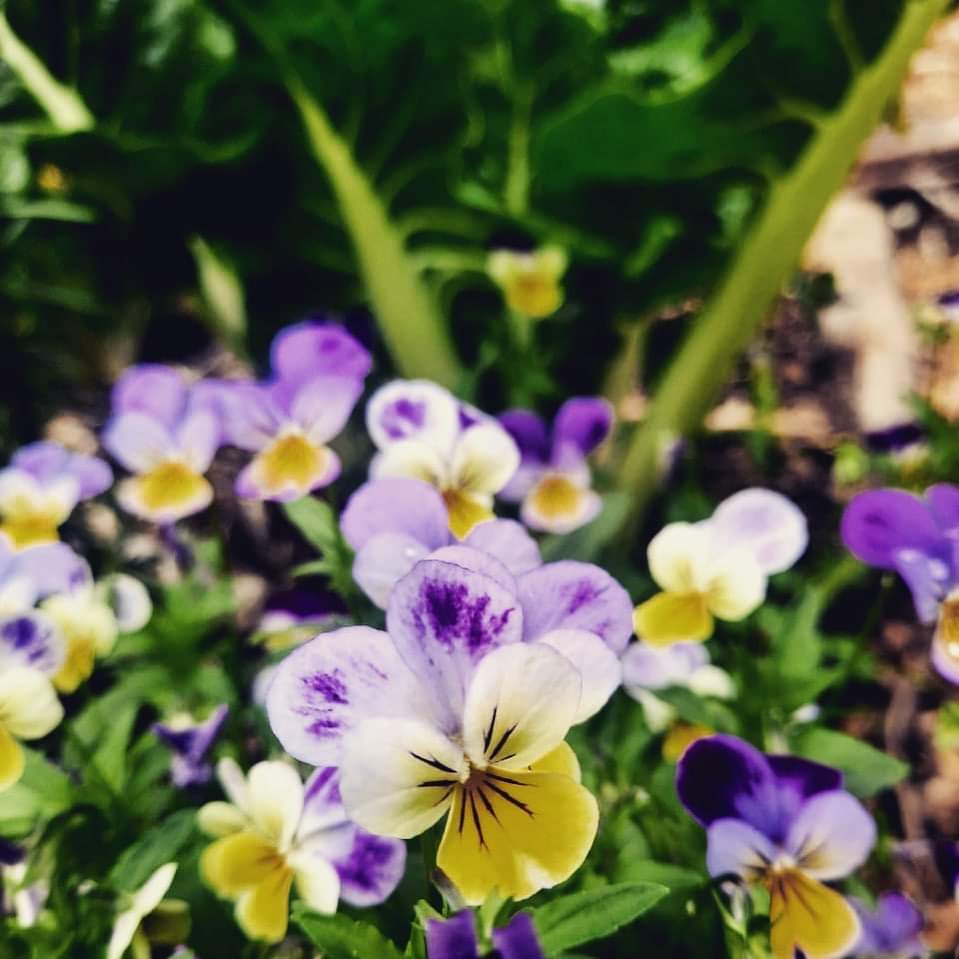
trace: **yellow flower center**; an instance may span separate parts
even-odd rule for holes
[[[577,513],[583,493],[569,478],[561,474],[547,474],[532,491],[530,504],[540,516],[549,519],[556,519]]]
[[[493,518],[494,514],[486,505],[475,497],[461,489],[450,489],[442,490],[442,495],[448,511],[450,531],[459,539],[465,538],[474,527],[480,523]]]
[[[290,433],[276,439],[258,458],[259,466],[264,484],[269,490],[274,491],[289,486],[307,491],[311,487],[322,470],[326,456],[325,449],[317,446],[300,433]]]
[[[58,540],[58,528],[67,518],[70,512],[52,497],[17,495],[4,504],[4,521],[1,529],[9,537],[17,549],[31,545]]]
[[[554,276],[532,271],[521,271],[511,277],[506,285],[505,291],[507,303],[513,310],[532,318],[541,318],[549,315],[556,311],[563,301],[561,289]]]
[[[182,506],[201,496],[206,486],[204,478],[182,461],[172,460],[161,464],[139,478],[140,495],[143,505],[151,510],[161,510],[166,508]]]

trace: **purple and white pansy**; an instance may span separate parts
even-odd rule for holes
[[[113,474],[107,463],[97,457],[73,452],[55,442],[41,441],[24,446],[15,453],[8,467],[0,471],[0,529],[19,548],[34,544],[58,540],[58,527],[63,524],[79,502],[96,496],[108,489],[113,481]]]
[[[613,410],[608,401],[598,397],[576,397],[566,401],[559,409],[551,428],[534,412],[521,409],[507,411],[497,418],[515,440],[521,455],[521,465],[500,495],[506,500],[521,503],[520,514],[524,524],[535,530],[561,534],[570,532],[591,521],[601,510],[601,499],[591,488],[591,473],[587,458],[609,435],[613,422]]]
[[[440,491],[447,506],[449,528],[461,540],[479,523],[491,519],[494,496],[504,488],[519,466],[520,454],[515,442],[496,420],[471,409],[464,409],[451,393],[432,382],[396,380],[380,388],[368,403],[366,416],[368,431],[378,451],[370,466],[371,478],[404,477],[422,480]]]
[[[481,952],[474,913],[469,910],[464,910],[444,920],[427,919],[425,932],[427,959],[482,959],[486,952]],[[517,913],[505,926],[491,930],[493,954],[501,959],[545,959],[532,919],[525,913]]]
[[[189,713],[177,713],[164,722],[154,724],[153,732],[172,752],[170,772],[172,783],[179,789],[205,784],[210,781],[214,769],[206,758],[229,715],[229,706],[222,704],[214,709],[206,719],[198,722]]]
[[[449,516],[443,497],[434,487],[420,480],[405,478],[385,478],[366,483],[351,496],[340,518],[342,532],[347,542],[356,553],[353,570],[354,579],[376,605],[385,610],[394,585],[420,560],[457,541],[449,529]],[[474,526],[462,541],[462,545],[490,554],[502,563],[513,576],[521,576],[542,564],[538,546],[521,525],[511,520],[491,519]]]
[[[102,434],[103,445],[114,458],[133,475],[117,485],[117,500],[126,511],[143,519],[166,525],[205,509],[212,502],[213,490],[205,475],[222,440],[222,429],[208,384],[191,386],[177,369],[160,365],[146,364],[129,368],[115,384],[112,393],[112,415]]]
[[[937,623],[931,653],[932,663],[944,678],[959,685],[959,487],[944,483],[931,486],[921,498],[903,490],[883,489],[864,492],[855,497],[846,508],[841,523],[841,534],[844,544],[855,556],[868,565],[897,572],[910,589],[917,616],[924,623]]]

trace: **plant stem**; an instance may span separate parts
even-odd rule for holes
[[[70,133],[93,128],[95,120],[78,93],[57,81],[44,64],[14,33],[2,11],[0,11],[0,60],[4,61],[47,114],[57,129],[65,133]]]
[[[299,110],[315,156],[327,174],[338,202],[345,225],[351,237],[376,318],[388,347],[401,373],[409,377],[425,377],[454,388],[461,375],[460,365],[439,310],[423,284],[403,243],[401,233],[391,221],[383,204],[345,142],[332,127],[323,109],[295,76],[287,75],[287,86]]]
[[[949,0],[911,0],[881,55],[858,73],[838,111],[821,119],[811,140],[793,169],[772,186],[767,202],[744,241],[734,263],[679,352],[662,381],[645,420],[632,437],[620,471],[620,485],[631,494],[632,505],[623,530],[625,536],[634,529],[659,482],[663,453],[670,442],[696,428],[726,379],[735,360],[753,336],[784,283],[798,264],[804,244],[831,198],[841,186],[863,143],[879,122],[884,108],[897,90],[911,55],[921,44],[930,28],[949,5]]]

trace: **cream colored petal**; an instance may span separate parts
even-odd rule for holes
[[[706,595],[707,606],[716,617],[729,621],[737,621],[746,617],[762,603],[765,597],[767,579],[751,551],[744,547],[724,552],[712,565]]]
[[[224,757],[217,763],[216,770],[217,777],[229,801],[248,816],[250,815],[250,805],[249,790],[246,777],[239,765],[232,758]]]
[[[688,523],[670,523],[661,529],[650,542],[647,549],[647,560],[652,577],[661,589],[671,593],[684,594],[701,591],[707,586],[708,559],[710,547],[710,535],[707,528]]]
[[[401,477],[417,479],[439,488],[447,486],[448,470],[442,456],[431,446],[418,440],[411,439],[395,442],[375,456],[371,463],[370,472],[372,478]]]
[[[202,832],[210,836],[218,838],[249,828],[250,820],[239,808],[230,803],[219,801],[215,801],[206,804],[197,811],[197,823]]]
[[[37,670],[21,667],[16,667],[0,673],[0,722],[11,734],[21,739],[35,739],[46,735],[58,725],[63,717],[63,710],[50,679]]]
[[[255,764],[249,772],[248,779],[250,807],[250,817],[256,828],[276,843],[280,849],[285,849],[292,843],[302,813],[304,797],[303,784],[297,771],[285,762],[268,761]]]
[[[324,858],[314,853],[296,852],[287,859],[294,872],[296,890],[301,899],[312,909],[324,914],[331,914],[336,912],[339,898],[340,880],[336,869]]]
[[[520,464],[520,455],[515,440],[497,423],[485,422],[470,427],[463,432],[456,443],[452,456],[450,486],[460,491],[482,495],[497,494],[509,481]]]
[[[152,874],[144,885],[134,893],[131,909],[143,917],[154,911],[163,899],[171,886],[178,868],[176,862],[170,862],[161,866]]]

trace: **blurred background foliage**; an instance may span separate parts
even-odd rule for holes
[[[58,130],[7,64],[0,63],[0,404],[7,412],[6,444],[29,439],[52,408],[82,402],[131,360],[180,360],[203,352],[216,330],[257,361],[277,328],[315,310],[341,312],[376,347],[368,300],[329,180],[314,158],[288,87],[300,83],[347,145],[408,252],[408,263],[435,302],[466,373],[456,385],[493,410],[510,402],[514,377],[500,296],[484,274],[485,253],[494,246],[558,243],[570,251],[566,304],[535,330],[535,393],[548,400],[574,391],[599,391],[628,329],[648,329],[657,311],[708,292],[728,264],[772,184],[794,165],[818,117],[837,108],[856,68],[876,57],[908,5],[901,0],[608,0],[446,0],[313,0],[8,0],[3,10],[10,27],[61,83],[77,92],[93,118],[80,129]],[[646,343],[643,377],[654,378],[686,327],[683,321],[657,326]]]

